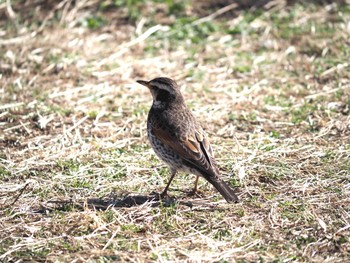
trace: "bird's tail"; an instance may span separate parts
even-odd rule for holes
[[[216,177],[208,176],[210,177],[206,178],[219,192],[225,199],[228,203],[238,202],[239,200],[233,189],[224,181]]]

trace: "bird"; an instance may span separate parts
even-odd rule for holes
[[[137,83],[147,87],[151,92],[153,99],[152,105],[148,114],[147,123],[147,130],[148,138],[153,149],[157,156],[169,166],[170,170],[170,179],[161,195],[162,197],[167,196],[168,189],[173,179],[178,171],[182,171],[187,173],[196,175],[195,184],[192,194],[197,193],[198,178],[202,177],[212,184],[228,203],[238,202],[239,200],[233,189],[221,177],[217,163],[214,157],[213,150],[211,146],[207,135],[200,124],[196,120],[194,116],[185,103],[184,98],[177,83],[172,79],[165,77],[158,77],[149,81],[141,80],[137,80]]]

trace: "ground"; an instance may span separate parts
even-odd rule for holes
[[[131,0],[99,1],[37,1],[15,0],[0,4],[0,260],[7,262],[45,261],[104,262],[119,261],[146,262],[158,261],[195,262],[350,262],[350,8],[346,1],[302,4],[297,1],[265,1],[260,6],[231,4],[227,1],[153,1]],[[171,185],[169,198],[159,201],[157,197],[169,178],[168,169],[155,156],[147,141],[146,120],[152,99],[148,90],[135,82],[139,79],[149,80],[161,76],[171,77],[179,83],[188,105],[208,133],[224,178],[236,189],[241,202],[229,205],[203,178],[199,181],[199,196],[189,196],[195,179],[193,175],[179,174]]]

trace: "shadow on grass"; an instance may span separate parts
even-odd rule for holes
[[[191,208],[195,205],[202,205],[206,203],[202,201],[195,202],[178,200],[174,198],[170,197],[161,198],[159,194],[155,193],[152,193],[148,195],[128,195],[121,197],[115,196],[111,196],[103,198],[88,198],[84,200],[71,200],[73,199],[65,200],[51,200],[41,204],[40,208],[34,211],[37,213],[44,213],[56,211],[60,211],[85,210],[86,208],[93,209],[102,210],[106,210],[111,207],[120,208],[127,208],[144,205],[148,205],[152,207],[169,207],[175,205],[181,205],[186,206]]]
[[[125,196],[121,198],[112,198],[109,200],[103,200],[96,198],[92,198],[87,200],[88,205],[90,205],[98,209],[106,209],[111,206],[116,207],[130,207],[142,205],[148,203],[151,207],[166,206],[164,207],[171,206],[177,204],[184,205],[192,208],[192,202],[186,201],[179,201],[174,198],[169,197],[161,198],[159,194],[155,193],[151,193],[150,195],[131,195]]]

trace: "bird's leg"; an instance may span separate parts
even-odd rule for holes
[[[195,181],[195,185],[191,193],[189,194],[192,195],[196,195],[198,188],[198,181],[199,177],[197,174]]]
[[[197,174],[195,181],[195,185],[193,190],[193,194],[196,194],[198,189],[198,181],[199,177]]]
[[[167,195],[167,191],[173,179],[176,174],[177,171],[173,169],[171,169],[171,176],[169,181],[166,186],[161,195],[163,197]]]

